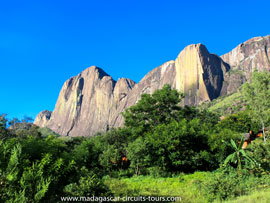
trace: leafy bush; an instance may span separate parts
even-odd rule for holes
[[[270,143],[268,142],[264,143],[263,140],[259,139],[256,139],[256,140],[251,143],[253,144],[248,145],[247,149],[250,153],[251,157],[260,165],[260,169],[262,169],[261,173],[263,174],[268,173],[270,172]],[[257,170],[256,172],[258,172]]]
[[[232,199],[236,197],[248,194],[253,191],[270,186],[270,176],[267,175],[260,177],[251,174],[246,170],[242,170],[242,174],[239,175],[238,171],[232,168],[226,168],[228,169],[221,168],[217,172],[213,173],[211,177],[206,181],[201,183],[199,187],[202,191],[208,202],[221,201]]]
[[[50,136],[43,138],[29,136],[23,139],[19,138],[9,138],[4,141],[0,140],[0,190],[0,202],[40,202],[44,201],[51,202],[55,202],[59,201],[61,196],[65,196],[73,191],[81,191],[85,193],[90,189],[95,194],[105,194],[109,190],[103,185],[102,176],[105,175],[97,170],[99,152],[96,151],[91,139],[81,143],[73,144],[74,150],[68,149],[65,141],[54,136]],[[86,155],[80,157],[81,152],[87,148]],[[75,161],[79,161],[77,165]]]
[[[260,126],[252,120],[252,117],[250,116],[250,112],[246,110],[247,111],[242,111],[228,116],[217,124],[216,128],[221,129],[227,128],[235,132],[239,132],[243,133],[248,132],[251,130],[255,132],[257,132],[260,128]]]
[[[64,190],[67,195],[74,196],[82,196],[86,197],[95,196],[108,196],[110,195],[109,191],[107,187],[103,182],[103,180],[94,173],[90,171],[85,167],[82,167],[79,172],[80,174],[80,178],[78,182],[79,183],[72,183],[65,186]]]

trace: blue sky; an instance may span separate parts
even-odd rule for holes
[[[0,99],[0,113],[7,113],[9,118],[16,117],[30,116],[34,118],[43,109],[53,110],[61,88],[64,82],[72,76],[76,75],[86,68],[93,65],[99,66],[115,79],[126,77],[138,82],[147,72],[169,60],[174,60],[182,49],[189,44],[204,43],[210,52],[220,55],[228,52],[242,42],[256,36],[264,36],[270,34],[269,17],[270,2],[258,0],[253,2],[248,0],[228,1],[220,1],[154,0],[106,0],[52,1],[48,0],[30,1],[10,1],[0,1],[0,68],[1,72]]]

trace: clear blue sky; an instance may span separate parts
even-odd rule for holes
[[[34,118],[43,109],[53,110],[61,88],[64,82],[72,76],[76,75],[89,66],[96,65],[102,68],[116,80],[121,77],[127,77],[137,82],[149,71],[167,61],[175,59],[179,52],[186,46],[193,43],[204,43],[210,52],[221,55],[229,51],[240,43],[256,36],[262,36],[270,34],[269,0],[261,1],[237,0],[211,1],[203,0],[199,1],[177,0],[106,0],[65,0],[61,1],[55,0],[15,1],[9,0],[0,2],[0,65],[1,72],[0,99],[0,113],[7,113],[9,118],[27,115]]]

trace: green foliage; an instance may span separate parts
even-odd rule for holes
[[[270,201],[270,189],[268,188],[264,190],[260,190],[249,193],[246,195],[241,196],[236,199],[232,200],[225,201],[224,203],[258,203],[256,202],[263,203],[269,203]]]
[[[222,201],[230,198],[239,196],[248,192],[248,188],[244,180],[248,178],[248,177],[239,176],[238,173],[234,172],[227,173],[223,172],[218,172],[208,179],[208,181],[202,186],[203,192],[207,198],[208,202],[214,202],[214,200]]]
[[[39,162],[33,163],[33,165],[24,169],[22,176],[20,180],[21,189],[21,193],[23,192],[25,199],[32,200],[36,201],[34,202],[39,202],[45,195],[48,190],[49,186],[51,182],[51,177],[49,176],[48,178],[44,179],[44,167],[48,162],[49,164],[49,157],[45,157]]]
[[[76,145],[74,145],[73,149],[71,152],[72,157],[75,162],[77,163],[76,165],[80,167],[85,166],[89,167],[87,168],[92,168],[99,167],[98,162],[99,154],[101,153],[100,151],[95,144],[94,139],[89,138],[91,139],[86,139],[84,140],[80,143]]]
[[[46,127],[41,127],[43,128],[38,128],[38,132],[40,133],[42,137],[48,137],[50,135],[55,135],[56,137],[60,137],[60,135],[59,135],[50,129]]]
[[[218,98],[210,102],[205,103],[199,108],[203,108],[207,109],[212,112],[215,112],[221,116],[239,112],[244,104],[243,102],[243,98],[240,92],[237,92],[230,95],[218,97]]]
[[[39,202],[45,195],[48,189],[50,182],[50,178],[46,179],[43,178],[43,165],[37,163],[33,163],[32,167],[23,168],[19,167],[22,161],[22,148],[20,144],[17,144],[10,152],[9,162],[6,168],[1,168],[1,174],[0,181],[2,184],[0,191],[0,193],[4,195],[0,197],[0,201],[1,200],[8,202],[17,202],[24,201],[22,202],[32,201]]]
[[[4,117],[7,115],[3,114],[1,115],[0,116],[0,140],[6,139],[6,138],[10,137],[10,134],[8,130],[7,129],[7,119]]]
[[[178,104],[180,103],[184,96],[184,95],[179,93],[175,90],[172,89],[169,85],[165,85],[162,89],[155,91],[152,95],[148,94],[142,94],[140,100],[133,106],[127,109],[123,114],[125,121],[125,127],[132,128],[133,132],[137,135],[141,135],[155,127],[156,125],[164,123],[169,123],[173,119],[177,119],[177,113],[180,108]]]
[[[19,163],[19,159],[21,155],[21,147],[18,143],[13,149],[11,152],[10,158],[6,169],[6,174],[7,180],[11,182],[16,180],[18,173],[18,167],[17,167]]]
[[[210,150],[214,157],[215,162],[213,163],[215,167],[216,169],[220,163],[221,164],[222,164],[227,156],[233,152],[233,148],[229,143],[231,139],[235,140],[239,140],[240,134],[232,131],[230,129],[224,128],[219,131],[215,131],[210,134],[208,138],[208,144],[210,148]]]
[[[200,110],[194,107],[182,107],[179,105],[184,95],[172,90],[170,86],[166,85],[161,89],[154,92],[153,95],[144,94],[137,104],[131,107],[124,112],[126,134],[128,134],[127,142],[121,141],[127,145],[126,149],[128,158],[130,161],[130,167],[134,170],[137,175],[143,172],[144,174],[148,172],[153,173],[159,172],[165,175],[172,172],[181,171],[191,172],[197,170],[204,170],[213,169],[214,165],[213,155],[209,151],[208,138],[212,128],[218,123],[218,115],[205,110]],[[123,144],[111,151],[114,152],[118,149],[123,150]],[[111,143],[109,145],[115,145]]]
[[[110,194],[107,187],[99,177],[95,174],[87,169],[86,167],[82,167],[79,172],[81,175],[79,180],[78,183],[72,183],[68,185],[65,186],[64,190],[67,195],[74,196],[79,196],[90,197],[95,196],[99,197],[104,196],[109,196]]]
[[[75,145],[73,141],[65,141],[54,136],[50,136],[46,138],[32,137],[30,136],[23,139],[19,138],[11,138],[0,142],[0,153],[1,157],[0,162],[0,202],[41,202],[45,200],[48,202],[55,202],[59,201],[61,196],[66,196],[68,192],[64,189],[67,185],[76,184],[87,187],[96,187],[102,184],[101,174],[96,171],[95,167],[98,163],[98,154],[90,138],[88,142],[79,142]],[[80,152],[85,149],[88,149],[86,156],[80,157]],[[67,145],[72,145],[68,142],[72,142],[74,150],[67,149]],[[96,154],[96,160],[92,160],[90,157]],[[96,176],[95,177],[86,175],[88,173]],[[105,186],[103,191],[108,191]],[[85,173],[81,171],[85,168]],[[78,161],[77,166],[75,161]]]
[[[207,181],[202,182],[198,185],[208,202],[222,202],[225,200],[232,199],[236,197],[244,195],[249,194],[253,191],[264,188],[268,186],[269,187],[270,180],[270,176],[266,176],[258,177],[253,175],[246,171],[244,171],[240,177],[239,173],[235,170],[230,168],[226,170],[220,170],[214,173],[209,177]]]
[[[152,133],[147,134],[145,139],[145,143],[147,143],[147,147],[149,156],[148,161],[149,165],[154,166],[159,166],[162,170],[169,171],[178,171],[191,172],[195,170],[205,170],[209,169],[206,159],[211,155],[206,152],[208,148],[207,141],[207,134],[208,130],[205,125],[201,124],[199,119],[194,119],[190,121],[184,119],[180,122],[173,121],[167,125],[162,124],[157,126]],[[142,154],[145,158],[148,154]]]
[[[261,171],[260,169],[260,174],[270,173],[270,143],[266,141],[265,145],[261,139],[257,139],[251,143],[247,148],[248,152],[249,150],[250,156],[259,164]],[[257,170],[256,172],[258,172]]]
[[[155,92],[151,95],[145,93],[137,103],[123,114],[125,121],[124,128],[113,129],[105,133],[100,133],[90,138],[81,137],[75,138],[60,138],[47,129],[40,129],[24,120],[24,124],[14,118],[11,122],[12,128],[7,130],[7,120],[3,115],[0,119],[0,202],[59,202],[61,196],[105,196],[109,195],[120,196],[138,196],[142,195],[163,196],[181,196],[185,202],[194,202],[219,201],[245,194],[251,189],[257,189],[263,185],[270,183],[270,179],[267,175],[270,169],[268,142],[264,146],[259,141],[253,142],[245,151],[241,148],[242,142],[237,148],[236,144],[240,139],[242,131],[255,130],[259,128],[251,114],[246,110],[227,117],[220,122],[218,115],[203,108],[189,107],[179,105],[184,96],[166,84],[162,89]],[[253,159],[262,166],[252,167]],[[215,171],[220,165],[222,167],[217,171],[204,173],[194,171]],[[194,174],[186,175],[180,174],[183,172],[190,173],[195,172]],[[224,168],[221,164],[225,162],[228,167]],[[238,165],[238,172],[232,167]]]
[[[126,196],[150,196],[177,197],[181,197],[182,201],[180,202],[187,202],[202,203],[206,201],[206,200],[202,193],[198,187],[199,183],[206,180],[210,178],[211,173],[207,172],[196,172],[193,174],[182,174],[172,177],[163,177],[141,176],[136,176],[129,178],[123,178],[119,179],[106,177],[105,183],[110,189],[115,196],[125,197]]]
[[[101,166],[103,166],[106,170],[110,172],[113,168],[117,168],[118,165],[121,158],[119,150],[116,148],[114,147],[116,146],[109,145],[103,152],[100,156],[99,158],[99,162]]]
[[[130,143],[127,148],[127,151],[128,157],[131,161],[130,167],[134,169],[137,176],[138,176],[143,168],[144,170],[148,163],[149,165],[149,160],[146,159],[150,157],[147,156],[147,147],[142,137],[138,137],[135,141]]]
[[[237,164],[237,166],[239,174],[241,174],[242,166],[242,162],[248,163],[246,162],[248,162],[252,164],[254,167],[257,163],[257,162],[251,158],[249,154],[242,148],[244,143],[244,138],[242,138],[238,146],[237,146],[235,142],[231,139],[231,144],[234,150],[234,152],[227,157],[224,162],[224,165],[227,166],[229,162],[230,163]]]
[[[249,109],[251,110],[250,112],[254,121],[261,124],[264,130],[264,126],[269,124],[270,122],[270,73],[266,72],[267,71],[261,72],[259,72],[255,71],[252,75],[250,83],[246,83],[243,85],[242,92],[244,99],[245,99]]]
[[[250,111],[244,110],[246,111],[241,111],[239,112],[228,116],[224,119],[220,121],[216,127],[220,129],[228,128],[229,129],[235,132],[243,132],[241,133],[249,132],[249,130],[251,130],[257,132],[260,128],[258,124],[259,123],[254,122],[253,119],[250,114]]]
[[[130,138],[130,131],[126,128],[117,128],[119,129],[114,129],[101,136],[100,137],[98,144],[97,143],[94,145],[99,145],[100,150],[99,161],[100,165],[104,168],[105,171],[110,172],[111,175],[112,170],[117,170],[124,169],[128,167],[128,163],[123,163],[122,161],[122,157],[127,157],[126,147]]]

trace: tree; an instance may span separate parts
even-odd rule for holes
[[[211,154],[209,153],[208,138],[208,125],[202,124],[198,118],[188,121],[185,118],[180,121],[172,121],[168,124],[161,124],[155,127],[152,132],[150,132],[145,135],[144,142],[146,145],[146,153],[141,153],[141,154],[147,162],[147,166],[158,167],[162,173],[179,171],[186,172],[193,172],[196,170],[206,170],[210,168]]]
[[[134,130],[136,135],[141,135],[145,132],[150,130],[157,125],[163,123],[169,123],[173,119],[177,119],[178,115],[177,114],[181,108],[179,104],[184,97],[184,94],[180,93],[176,90],[173,90],[170,85],[165,84],[163,88],[155,91],[152,95],[148,94],[142,94],[140,99],[137,104],[127,109],[123,114],[125,121],[125,126]]]
[[[219,122],[216,126],[217,129],[222,131],[224,129],[229,129],[235,132],[239,132],[243,133],[245,132],[249,132],[250,130],[255,131],[259,130],[260,126],[260,123],[258,126],[258,123],[253,120],[251,115],[250,112],[251,111],[246,110],[245,111],[241,111],[231,115],[229,115],[224,119]]]
[[[0,114],[0,140],[3,139],[7,139],[5,138],[9,137],[9,132],[7,128],[7,119],[5,118],[6,114],[2,114],[1,116]]]
[[[264,140],[264,144],[266,140],[265,135],[265,124],[269,124],[270,114],[270,73],[266,72],[267,71],[261,72],[259,72],[255,71],[252,75],[250,83],[246,83],[243,85],[242,92],[244,99],[245,99],[249,109],[250,109],[254,120],[261,123],[263,132]]]
[[[136,176],[137,176],[141,173],[141,169],[143,169],[146,165],[147,163],[146,158],[148,154],[147,153],[147,149],[146,144],[144,141],[142,137],[138,137],[134,142],[129,143],[129,144],[127,148],[128,160],[129,158],[131,162],[130,167],[134,169],[135,171]]]
[[[8,124],[10,125],[11,129],[15,129],[18,122],[19,123],[21,121],[17,118],[12,118],[14,119],[10,120]]]
[[[24,168],[21,166],[23,161],[22,156],[22,148],[20,144],[17,144],[10,152],[9,162],[5,168],[0,169],[0,181],[2,185],[0,191],[0,201],[9,202],[32,202],[30,201],[39,202],[43,198],[48,190],[50,183],[50,178],[44,178],[44,165],[49,163],[48,159],[44,158],[39,162],[36,162],[31,166]]]
[[[262,140],[259,139],[255,141],[250,145],[249,144],[248,149],[252,158],[258,163],[261,169],[266,172],[270,171],[270,144],[268,141],[265,145],[262,141]]]
[[[112,145],[108,145],[107,148],[108,149],[105,149],[99,157],[99,164],[106,170],[110,172],[110,176],[111,174],[111,172],[115,167],[116,169],[119,163],[120,158],[121,160],[121,156],[119,151],[116,147]]]

